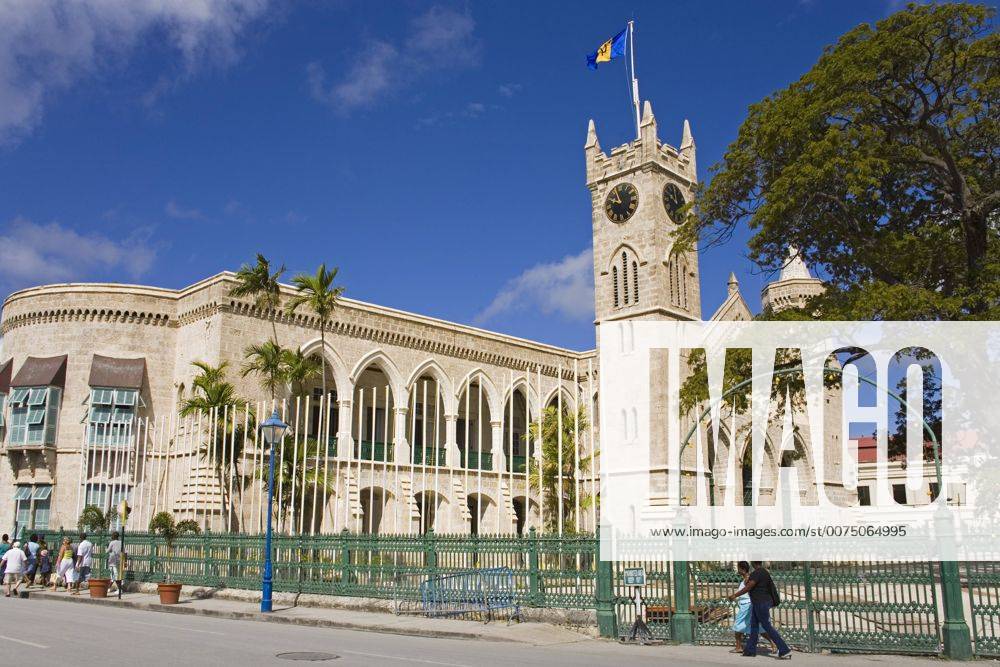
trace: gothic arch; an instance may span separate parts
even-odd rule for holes
[[[342,358],[336,351],[328,339],[324,341],[317,337],[299,346],[302,353],[306,355],[320,354],[324,357],[333,374],[337,395],[344,398],[350,398],[352,384],[352,376],[348,373],[347,368]]]
[[[536,410],[538,394],[531,385],[531,383],[526,381],[523,375],[519,378],[515,374],[513,385],[507,388],[503,395],[503,404],[505,408],[513,393],[519,390],[523,393],[528,404],[528,408],[529,416],[533,419],[537,418]]]
[[[429,358],[417,366],[412,372],[406,382],[407,389],[411,388],[422,375],[429,375],[436,380],[440,388],[442,395],[444,414],[449,415],[457,414],[456,392],[453,385],[447,374],[436,360]]]
[[[401,374],[395,363],[379,348],[371,351],[362,357],[357,363],[351,373],[350,380],[352,386],[356,385],[362,373],[370,366],[376,366],[384,372],[389,381],[397,405],[405,405],[408,398],[408,393]]]
[[[572,392],[562,384],[560,384],[552,389],[545,397],[543,403],[543,409],[548,406],[555,400],[559,391],[563,392],[563,403],[564,407],[568,405],[570,406],[572,410],[575,410],[577,402],[573,396]]]
[[[458,384],[455,388],[455,399],[456,413],[457,415],[459,402],[462,400],[462,395],[467,387],[471,386],[472,382],[478,382],[483,389],[484,394],[487,398],[487,403],[492,420],[493,415],[498,415],[502,407],[500,400],[500,394],[495,385],[488,375],[481,368],[476,368],[469,372]]]
[[[613,307],[626,307],[638,304],[643,292],[639,280],[639,267],[645,263],[641,258],[637,250],[627,243],[621,243],[614,250],[607,262],[607,272],[610,277],[612,292]]]

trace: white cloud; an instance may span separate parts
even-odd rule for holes
[[[0,144],[13,142],[31,132],[41,121],[45,105],[59,92],[105,69],[120,65],[136,48],[150,49],[152,39],[165,41],[167,46],[179,56],[182,76],[189,76],[205,65],[226,66],[239,57],[237,42],[249,23],[264,13],[270,0],[0,0]],[[142,101],[150,105],[170,88],[169,79],[160,77]]]
[[[508,281],[487,307],[476,316],[475,321],[481,325],[502,314],[520,310],[535,309],[546,315],[558,314],[570,319],[579,320],[594,319],[593,264],[592,250],[588,248],[577,255],[567,256],[556,262],[539,264],[526,270],[518,276]]]
[[[169,200],[165,207],[165,213],[170,217],[175,219],[194,220],[206,220],[205,216],[199,209],[193,208],[185,208],[177,204],[176,200]]]
[[[58,223],[38,224],[18,216],[0,230],[0,284],[6,289],[16,289],[40,283],[65,282],[124,273],[130,279],[137,279],[149,271],[155,261],[156,249],[149,241],[148,233],[140,233],[118,240],[95,234],[82,234]]]
[[[309,63],[306,70],[308,87],[312,96],[317,100],[342,112],[369,106],[380,100],[412,85],[418,80],[434,71],[461,69],[478,65],[481,53],[481,46],[474,36],[475,22],[469,14],[435,6],[412,20],[406,37],[397,42],[379,39],[373,40],[342,77],[331,85],[325,67],[319,62]]]
[[[523,87],[522,84],[516,83],[506,83],[508,84],[503,84],[498,87],[498,91],[501,96],[508,98],[512,97],[521,91]]]

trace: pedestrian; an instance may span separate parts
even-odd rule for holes
[[[8,534],[3,534],[0,540],[0,560],[3,556],[11,547]],[[3,577],[5,568],[5,565],[1,559],[0,562],[0,581],[3,581]]]
[[[735,648],[730,652],[735,653],[743,653],[745,636],[750,632],[750,625],[752,609],[749,593],[743,593],[736,598],[737,605],[732,629],[735,635]],[[738,590],[747,584],[751,571],[751,565],[746,561],[738,561],[737,570],[742,582],[737,586]],[[762,633],[762,638],[770,639],[766,633]]]
[[[120,574],[120,566],[122,549],[122,545],[118,531],[113,531],[111,536],[112,538],[107,547],[107,564],[112,576],[112,580],[116,587],[116,590],[122,590],[122,578]]]
[[[5,568],[4,585],[5,583],[5,597],[11,597],[12,591],[16,598],[25,569],[27,561],[27,557],[21,547],[20,542],[15,541],[10,549],[5,552],[2,558]]]
[[[37,534],[31,534],[29,540],[24,548],[25,554],[27,558],[27,563],[24,572],[24,582],[29,590],[33,585],[37,569],[37,556],[40,546]]]
[[[55,592],[60,579],[69,593],[71,589],[72,583],[72,575],[74,564],[74,554],[71,542],[69,537],[64,537],[57,557],[57,575],[52,584],[51,590]]]
[[[76,565],[79,575],[77,590],[78,594],[80,585],[86,584],[89,579],[92,565],[94,545],[87,539],[86,533],[81,533],[76,556]]]
[[[43,537],[39,542],[40,546],[38,554],[38,563],[39,585],[43,588],[47,588],[52,570],[52,561],[50,551],[46,542]]]
[[[770,609],[780,603],[776,587],[770,574],[761,561],[752,562],[753,569],[743,587],[728,597],[731,601],[746,593],[749,593],[751,606],[750,627],[749,637],[744,644],[742,656],[755,657],[761,628],[766,632],[778,650],[778,659],[791,659],[791,650],[771,623]]]

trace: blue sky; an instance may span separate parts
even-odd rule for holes
[[[15,0],[0,9],[0,292],[44,282],[107,280],[180,287],[248,260],[259,250],[294,271],[312,271],[320,261],[337,266],[350,297],[580,349],[593,347],[589,196],[584,184],[583,146],[588,118],[594,118],[605,150],[632,138],[624,69],[619,60],[592,73],[584,57],[634,16],[641,97],[651,100],[663,140],[677,146],[685,117],[693,126],[702,180],[734,137],[748,105],[797,79],[839,35],[861,22],[878,20],[899,7],[897,2],[688,2],[580,3],[269,2],[265,0],[105,0],[86,8],[53,0]],[[735,270],[752,308],[766,279],[744,258],[743,236],[701,255],[704,315],[721,303],[729,270]]]

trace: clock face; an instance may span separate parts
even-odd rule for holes
[[[667,183],[663,191],[663,203],[667,213],[675,223],[677,221],[677,212],[685,203],[684,198],[678,186],[673,183]]]
[[[605,202],[605,211],[608,218],[613,222],[620,223],[627,221],[634,213],[638,204],[638,194],[636,189],[631,183],[621,183],[613,188],[609,193]]]

